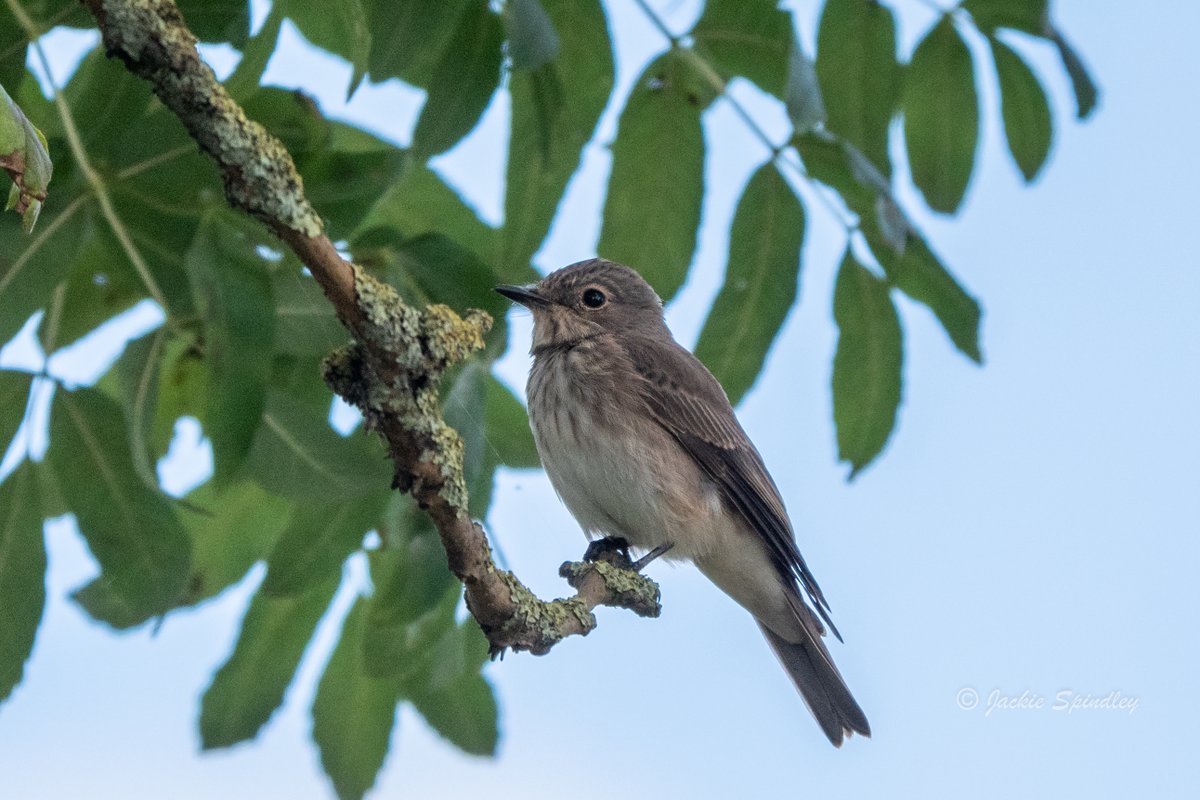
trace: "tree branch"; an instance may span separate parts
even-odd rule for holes
[[[340,257],[303,192],[302,182],[284,146],[243,112],[199,56],[196,41],[172,0],[82,0],[97,20],[108,54],[121,59],[130,71],[149,82],[158,98],[178,117],[194,140],[218,164],[229,204],[258,218],[286,243],[313,274],[354,340],[325,360],[325,379],[332,388],[362,411],[368,427],[382,435],[394,465],[394,488],[409,492],[437,526],[451,571],[464,583],[467,605],[489,640],[494,656],[508,648],[542,654],[567,635],[585,635],[597,625],[592,610],[600,604],[628,608],[643,616],[657,616],[659,591],[654,581],[613,561],[563,564],[560,572],[578,593],[569,599],[541,601],[510,572],[496,568],[483,527],[469,518],[462,466],[462,439],[442,419],[437,388],[446,369],[481,348],[492,319],[476,309],[461,317],[441,304],[419,310],[406,305],[391,288]]]

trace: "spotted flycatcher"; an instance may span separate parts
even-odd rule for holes
[[[555,490],[588,535],[624,539],[629,545],[669,559],[691,561],[723,591],[751,613],[829,740],[837,747],[849,733],[871,734],[867,720],[836,668],[822,639],[827,627],[840,638],[829,617],[829,606],[799,551],[782,499],[760,456],[738,422],[720,384],[698,359],[675,342],[664,321],[661,299],[634,269],[602,259],[591,259],[560,269],[533,286],[499,286],[497,291],[533,312],[533,363],[527,386],[529,418],[539,454]]]

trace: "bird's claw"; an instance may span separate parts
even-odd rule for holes
[[[632,563],[629,553],[629,542],[622,537],[605,537],[590,542],[582,560],[591,563],[602,560],[628,569]]]

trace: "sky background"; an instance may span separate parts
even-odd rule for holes
[[[667,796],[1028,797],[1186,797],[1200,781],[1195,745],[1199,538],[1200,366],[1200,275],[1193,238],[1200,181],[1197,31],[1200,5],[1187,1],[1056,0],[1054,13],[1102,86],[1101,106],[1090,122],[1076,125],[1068,86],[1048,48],[1031,47],[1056,109],[1056,140],[1050,163],[1036,186],[1023,188],[1004,146],[991,91],[986,93],[980,163],[959,218],[933,218],[907,187],[901,152],[896,153],[902,199],[953,271],[985,305],[983,369],[957,355],[927,310],[900,299],[906,347],[904,400],[896,432],[882,458],[850,485],[837,461],[828,382],[835,337],[830,297],[843,234],[812,202],[799,301],[738,415],[772,471],[846,641],[832,653],[871,721],[874,737],[831,749],[746,614],[690,568],[652,567],[663,588],[664,614],[654,622],[606,609],[594,634],[562,643],[546,658],[515,654],[489,668],[501,705],[502,738],[497,759],[464,757],[404,709],[374,797],[646,798]],[[161,630],[114,635],[89,620],[65,598],[97,569],[69,522],[49,526],[48,607],[25,679],[0,710],[0,797],[19,800],[179,798],[320,798],[330,795],[308,732],[314,685],[363,570],[357,561],[281,709],[255,743],[201,755],[196,725],[199,696],[229,652],[260,571],[200,609],[173,614]],[[766,152],[719,102],[704,118],[710,138],[704,227],[689,283],[667,310],[679,340],[691,346],[721,282],[730,213],[745,182]],[[503,472],[487,524],[514,570],[545,598],[565,592],[556,565],[583,552],[583,538],[540,471]],[[308,52],[286,25],[288,46],[270,64],[266,82],[315,91],[326,111],[406,143],[422,94],[397,85],[367,86],[345,105],[346,64]],[[616,111],[610,107],[538,264],[545,271],[594,254]],[[504,166],[494,143],[508,116],[501,96],[474,136],[436,164],[488,221],[500,222]],[[643,22],[631,0],[612,0],[621,95],[663,41]],[[154,324],[154,311],[144,310],[63,360],[57,369],[83,381],[133,333]],[[529,317],[514,313],[511,351],[498,368],[503,379],[521,389],[528,366]],[[207,468],[202,445],[183,443],[165,476],[181,486]],[[1136,708],[1054,710],[1059,692],[1100,697],[1117,692]],[[71,33],[48,42],[60,82],[90,39]],[[900,3],[905,53],[933,18],[926,3]],[[697,2],[651,0],[676,32],[697,15]],[[738,93],[781,139],[783,115],[742,86]],[[28,332],[0,354],[0,363],[38,365]],[[794,3],[811,53],[816,2]],[[1043,708],[991,707],[1025,692]],[[233,63],[226,50],[207,52],[222,75]]]

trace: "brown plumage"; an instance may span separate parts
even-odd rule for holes
[[[646,551],[670,545],[666,559],[693,561],[703,573],[752,614],[830,741],[838,747],[847,733],[871,734],[868,722],[833,663],[822,639],[827,628],[841,639],[829,616],[829,605],[799,551],[782,499],[760,456],[738,422],[720,384],[694,356],[675,342],[664,322],[660,299],[634,270],[599,258],[561,268],[533,287],[498,287],[498,291],[532,310],[534,317],[533,365],[528,386],[530,421],[542,460],[554,488],[588,535],[617,536]]]

